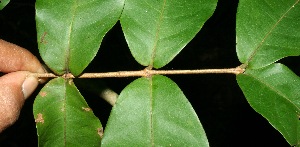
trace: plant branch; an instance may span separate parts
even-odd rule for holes
[[[152,70],[147,68],[143,70],[137,71],[120,71],[116,72],[96,73],[84,73],[79,76],[75,77],[70,73],[62,75],[61,77],[66,78],[100,78],[119,77],[117,78],[126,77],[149,77],[153,75],[158,75],[156,74],[165,75],[184,74],[235,74],[237,75],[243,73],[245,69],[244,69],[239,66],[239,67],[234,68],[222,69],[209,69],[189,70]],[[42,74],[38,73],[32,73],[32,75],[41,78],[51,78],[60,77],[52,73],[46,73]]]

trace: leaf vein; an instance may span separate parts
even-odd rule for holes
[[[151,76],[148,80],[149,80],[150,84],[150,125],[151,125],[150,127],[151,131],[150,129],[151,135],[151,146],[153,147],[155,146],[154,141],[154,136],[153,121],[153,80]]]
[[[247,75],[258,81],[262,84],[269,88],[269,89],[277,94],[281,97],[288,101],[289,102],[294,106],[296,107],[299,112],[300,110],[300,108],[289,99],[288,99],[286,95],[281,92],[277,90],[276,89],[275,87],[265,82],[259,78],[257,78],[251,75],[247,74],[245,75]]]
[[[157,26],[156,34],[155,35],[155,39],[154,46],[152,50],[151,60],[150,65],[150,67],[153,67],[154,61],[154,60],[156,53],[155,53],[157,48],[157,44],[159,39],[159,34],[160,36],[159,32],[160,34],[161,25],[163,21],[164,12],[166,5],[166,1],[168,0],[164,0],[164,2],[160,13],[162,14],[159,16],[159,20]]]
[[[72,16],[70,25],[69,26],[68,40],[66,52],[65,65],[65,74],[68,74],[70,72],[69,69],[70,53],[71,47],[70,49],[71,36],[73,28],[74,20],[75,20],[76,10],[78,7],[78,2],[76,1],[74,1]]]
[[[290,7],[278,20],[271,28],[267,33],[262,40],[258,45],[253,51],[248,59],[247,63],[246,64],[246,65],[251,61],[258,51],[263,45],[263,44],[266,40],[272,33],[272,32],[279,24],[286,16],[291,10],[291,9],[295,7],[295,5],[299,4],[300,0],[296,0],[296,2],[291,6]]]

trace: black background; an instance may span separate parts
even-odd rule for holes
[[[209,74],[205,75],[177,75],[167,76],[177,83],[193,106],[207,134],[208,139],[211,147],[257,146],[275,146],[282,147],[289,146],[281,134],[272,127],[261,115],[257,113],[250,107],[238,86],[234,75],[226,74]],[[235,18],[238,0],[219,0],[217,8],[214,14],[206,23],[197,35],[182,51],[177,57],[162,69],[196,69],[219,68],[230,68],[239,66],[241,64],[238,60],[235,50]],[[35,17],[34,1],[26,0],[15,0],[0,12],[0,38],[24,47],[28,49],[40,59],[36,42]],[[97,55],[90,65],[86,68],[84,72],[101,72],[131,70],[140,70],[145,68],[135,61],[130,53],[121,30],[121,26],[118,22],[111,31],[105,36]],[[35,124],[32,112],[33,102],[42,85],[39,88],[25,104],[18,121],[0,135],[0,146],[37,146],[37,138]],[[100,98],[88,92],[83,89],[79,89],[85,98],[97,117],[99,117],[104,127],[112,107]],[[136,78],[109,78],[100,80],[118,93]],[[296,74],[300,75],[299,65],[299,57],[290,57],[279,61],[292,69]]]

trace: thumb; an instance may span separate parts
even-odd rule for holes
[[[17,71],[19,72],[15,72],[7,74],[1,77],[0,78],[0,132],[1,132],[6,128],[12,124],[18,119],[20,112],[21,109],[25,101],[35,89],[36,88],[38,84],[38,80],[36,77],[30,76],[29,75],[30,72],[22,71]]]

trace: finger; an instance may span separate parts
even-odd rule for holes
[[[16,72],[13,72],[0,77],[0,132],[1,132],[16,121],[20,113],[20,111],[25,101],[38,85],[38,80],[36,77],[30,76],[29,77],[30,73],[25,71],[20,71]]]
[[[25,49],[16,45],[5,41],[0,39],[0,72],[9,73],[9,72],[20,71],[28,71],[32,72],[43,73],[45,72],[41,64],[37,58],[28,51]]]

